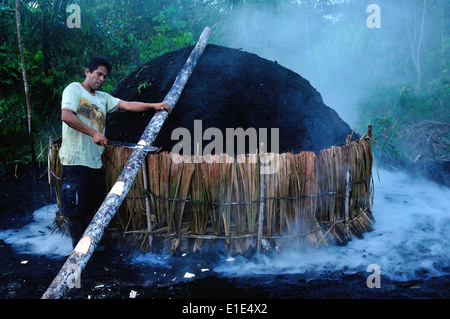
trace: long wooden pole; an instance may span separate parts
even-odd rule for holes
[[[147,220],[147,229],[149,234],[148,235],[149,249],[152,245],[153,235],[150,234],[152,230],[151,213],[150,197],[146,194],[145,199],[146,214]],[[146,160],[144,159],[143,163],[142,164],[142,172],[143,178],[144,188],[146,192],[149,191],[149,186],[148,188],[149,183],[148,172]]]
[[[265,155],[263,155],[265,151],[265,147],[263,143],[261,143],[260,146],[260,152],[258,158],[260,162],[260,168],[259,172],[260,180],[260,201],[261,199],[259,210],[258,227],[257,248],[257,253],[261,253],[261,248],[262,242],[264,219],[265,201],[263,200],[265,196],[265,174],[262,173],[261,162],[261,157]]]
[[[79,276],[89,260],[104,232],[104,230],[111,220],[127,194],[147,153],[144,149],[136,148],[132,153],[119,177],[84,233],[82,237],[51,284],[41,298],[44,299],[57,299],[62,297],[68,288],[74,287],[74,284],[79,283]],[[175,80],[171,89],[163,100],[172,106],[172,110],[175,105],[206,46],[211,33],[210,28],[206,27],[203,31],[198,42]],[[154,141],[168,115],[167,111],[163,110],[156,113],[151,120],[144,131],[138,143],[144,145],[151,145]]]

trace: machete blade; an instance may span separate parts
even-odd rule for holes
[[[107,145],[118,146],[125,147],[133,149],[137,149],[136,148],[145,150],[149,152],[154,152],[158,150],[158,147],[152,146],[146,146],[139,144],[132,143],[119,141],[107,140]]]

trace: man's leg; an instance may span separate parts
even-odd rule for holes
[[[100,207],[104,200],[106,196],[105,177],[103,169],[89,169],[89,178],[88,176],[89,183],[88,202],[88,206],[87,210],[89,214],[85,217],[87,222],[86,227],[88,226],[93,217]],[[105,249],[105,242],[102,237],[97,247],[97,251],[101,251]]]
[[[105,177],[104,173],[102,169],[89,169],[88,184],[89,182],[88,197],[88,209],[90,213],[90,220],[99,208],[103,202],[106,196]]]
[[[68,227],[72,241],[73,247],[75,247],[85,230],[85,225],[84,216],[87,208],[86,183],[87,168],[82,166],[63,166],[63,176],[61,190],[61,212],[68,222]]]

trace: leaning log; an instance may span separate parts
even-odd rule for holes
[[[80,240],[51,284],[41,298],[44,299],[57,299],[62,297],[68,288],[74,287],[79,281],[79,276],[89,260],[97,245],[103,235],[105,227],[108,225],[123,201],[134,181],[138,171],[147,154],[146,149],[136,148],[132,153],[123,170],[89,225]],[[207,26],[203,31],[197,43],[174,82],[171,89],[165,97],[164,102],[168,103],[173,108],[178,100],[182,92],[199,59],[203,53],[209,39],[211,31]],[[144,131],[138,143],[144,146],[150,146],[154,141],[168,115],[167,111],[163,110],[156,113],[151,120]]]

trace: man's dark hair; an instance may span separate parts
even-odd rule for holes
[[[92,57],[87,67],[91,73],[95,71],[99,66],[105,66],[108,71],[108,76],[111,72],[112,68],[112,66],[110,62],[107,58],[99,56],[95,56],[97,57]]]

